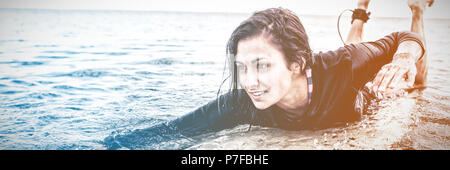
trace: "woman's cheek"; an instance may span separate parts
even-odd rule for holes
[[[243,88],[245,88],[245,83],[244,85],[245,81],[245,76],[239,75],[238,77],[238,81],[239,85]]]

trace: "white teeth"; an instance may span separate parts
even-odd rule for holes
[[[265,93],[263,92],[255,92],[257,93],[253,93],[253,95],[258,96],[262,95],[263,94]]]

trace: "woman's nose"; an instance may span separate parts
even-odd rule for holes
[[[255,71],[251,71],[250,69],[247,73],[246,78],[246,85],[250,88],[254,88],[258,87],[259,83],[259,76],[257,72]]]

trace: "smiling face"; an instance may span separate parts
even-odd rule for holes
[[[291,70],[287,68],[287,62],[283,53],[264,36],[258,36],[249,38],[239,41],[237,48],[236,60],[235,61],[238,73],[239,81],[240,84],[245,90],[253,102],[256,108],[261,109],[265,109],[283,100],[292,89],[293,81],[299,74],[299,72],[291,71],[297,69],[298,65],[297,63],[290,65]]]

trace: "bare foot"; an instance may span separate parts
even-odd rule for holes
[[[368,8],[368,7],[370,0],[358,0],[357,7],[357,8],[367,10]]]
[[[414,13],[414,11],[419,11],[421,12],[425,11],[425,10],[427,3],[430,8],[434,2],[434,0],[408,0],[408,5],[411,9]]]

